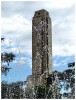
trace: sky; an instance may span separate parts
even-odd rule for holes
[[[51,0],[43,1],[43,0],[41,1],[3,1],[1,3],[1,37],[5,37],[5,41],[3,42],[2,43],[1,48],[1,52],[13,52],[16,56],[14,61],[10,63],[10,67],[13,68],[8,72],[7,76],[2,75],[2,80],[5,80],[9,82],[24,81],[26,80],[27,76],[32,74],[32,19],[36,10],[44,9],[48,11],[51,19],[52,21],[52,47],[53,55],[52,53],[53,65],[53,70],[63,71],[64,70],[67,68],[67,64],[70,62],[76,61],[75,60],[75,29],[74,31],[75,25],[75,4],[74,0]]]

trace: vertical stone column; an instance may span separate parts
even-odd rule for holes
[[[51,24],[51,20],[49,16],[49,14],[46,10],[42,9],[43,10],[36,11],[32,20],[32,71],[33,79],[33,83],[35,86],[40,85],[47,85],[45,84],[46,82],[46,78],[48,78],[48,75],[51,73],[52,69],[52,58],[51,60],[52,56],[52,31]]]

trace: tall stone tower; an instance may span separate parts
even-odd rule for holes
[[[33,18],[32,23],[32,77],[34,86],[41,85],[45,85],[47,81],[48,75],[51,73],[52,69],[52,58],[51,60],[52,56],[52,29],[51,20],[49,16],[49,14],[46,10],[42,9],[37,11],[36,11]]]

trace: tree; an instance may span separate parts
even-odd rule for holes
[[[4,52],[6,53],[2,53],[1,56],[1,60],[2,62],[6,62],[8,65],[9,67],[9,63],[13,61],[15,57],[15,56],[12,52],[8,53]]]
[[[3,65],[1,68],[1,72],[6,75],[7,75],[7,72],[10,71],[8,70],[12,68],[8,68],[8,67]]]
[[[23,82],[21,81],[13,83],[8,84],[7,82],[3,81],[2,80],[1,87],[1,98],[4,99],[4,98],[11,99],[19,99],[23,98],[24,93],[24,89],[22,88],[23,84]]]
[[[11,52],[10,53],[4,52],[6,53],[1,53],[1,73],[7,75],[7,71],[8,73],[9,69],[12,69],[4,65],[5,61],[9,67],[9,63],[13,61],[15,57],[15,54]],[[1,41],[2,43],[5,39],[3,36],[1,39]]]
[[[73,63],[68,63],[68,68],[70,69],[67,69],[62,72],[57,71],[53,71],[51,75],[49,75],[49,77],[47,79],[47,85],[45,86],[37,86],[31,89],[26,89],[25,95],[26,93],[26,98],[30,98],[31,99],[32,98],[37,99],[35,98],[39,99],[43,99],[41,98],[45,99],[43,98],[50,99],[63,99],[61,98],[74,99],[75,97],[75,67],[74,69],[75,65],[75,62],[71,62]],[[63,90],[63,93],[60,91]]]
[[[63,93],[63,98],[65,98],[74,99],[75,97],[75,62],[71,62],[73,63],[68,63],[68,65],[69,69],[64,71],[63,71],[62,75],[63,73],[64,77],[62,81],[63,82],[63,86],[64,90],[65,90],[67,91]]]
[[[6,81],[2,81],[1,84],[1,97],[2,99],[7,98],[8,94],[8,85]]]

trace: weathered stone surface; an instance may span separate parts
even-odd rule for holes
[[[52,56],[52,29],[51,20],[49,16],[49,14],[46,10],[42,9],[43,10],[36,11],[33,18],[32,23],[32,77],[33,83],[35,86],[38,85],[46,85],[46,81],[47,81],[46,79],[51,72],[52,70],[52,58],[51,60]]]

